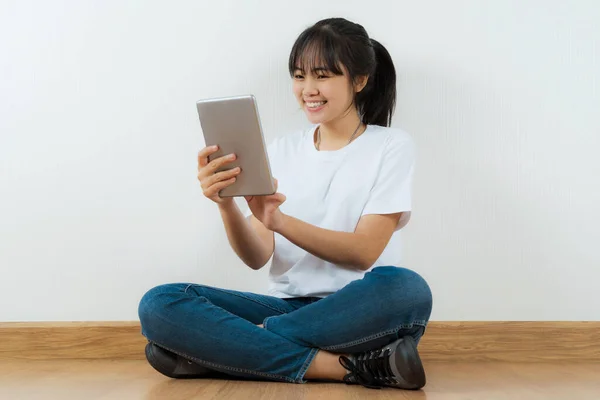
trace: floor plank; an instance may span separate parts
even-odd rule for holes
[[[600,321],[430,321],[425,334],[419,344],[419,352],[423,360],[435,362],[564,362],[600,362]],[[102,359],[143,360],[147,339],[142,336],[140,321],[89,321],[51,322],[0,322],[0,359],[17,360]]]
[[[600,363],[506,363],[502,362],[458,363],[436,362],[427,364],[428,384],[422,391],[412,392],[393,389],[373,390],[361,387],[327,383],[310,383],[303,385],[267,382],[216,380],[172,380],[157,373],[143,361],[133,360],[72,360],[46,361],[4,360],[0,363],[0,399],[59,399],[63,400],[76,399],[94,400],[131,399],[155,400],[164,399],[210,399],[305,400],[370,399],[485,400],[509,399],[513,400],[600,399]]]

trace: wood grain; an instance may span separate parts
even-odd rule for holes
[[[582,362],[600,362],[600,322],[514,322],[431,322],[419,346],[419,350],[423,358],[434,361],[496,361],[519,362],[559,361]]]
[[[457,361],[469,362],[478,361],[539,362],[567,361],[572,362],[600,362],[600,322],[431,322],[419,346],[423,360],[452,362]],[[140,360],[144,358],[143,349],[147,340],[141,335],[139,322],[38,322],[34,323],[0,323],[0,359],[48,360],[57,359],[103,359]]]
[[[0,323],[0,359],[20,359],[37,360],[60,359],[107,359],[138,360],[144,358],[143,351],[147,339],[142,336],[139,322],[37,322],[35,323]]]
[[[389,388],[373,390],[358,386],[350,386],[340,383],[310,382],[304,385],[273,382],[204,379],[196,380],[173,380],[161,375],[151,368],[145,360],[51,360],[41,361],[19,360],[0,360],[0,399],[18,399],[37,400],[60,399],[111,400],[118,399],[137,400],[190,399],[215,400],[227,399],[278,400],[365,400],[419,399],[434,400],[595,400],[600,399],[600,363],[513,363],[491,362],[425,363],[428,384],[421,391],[405,391]]]

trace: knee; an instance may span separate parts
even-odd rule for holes
[[[397,272],[396,277],[393,281],[396,288],[398,290],[409,295],[413,302],[415,307],[424,308],[431,311],[432,305],[432,295],[430,287],[424,278],[419,274],[409,269],[403,268],[396,268]]]
[[[406,268],[390,266],[378,267],[371,272],[377,273],[380,283],[386,288],[381,288],[391,297],[401,300],[401,303],[408,304],[412,304],[412,308],[421,310],[421,314],[429,316],[432,308],[432,293],[430,287],[423,277],[414,271]]]
[[[142,297],[138,306],[138,315],[143,329],[149,326],[154,326],[156,321],[158,325],[168,307],[168,304],[184,295],[186,285],[182,284],[164,284],[155,287],[147,291]]]

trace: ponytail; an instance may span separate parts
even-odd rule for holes
[[[375,55],[375,70],[369,77],[366,87],[356,95],[356,103],[363,123],[384,126],[390,126],[395,107],[396,99],[396,74],[394,65],[391,56],[384,46],[374,39],[370,39]]]
[[[297,67],[309,72],[316,66],[324,68],[336,75],[344,75],[339,66],[344,66],[348,72],[350,84],[355,84],[361,77],[368,76],[367,84],[362,91],[354,95],[354,103],[363,123],[390,127],[396,100],[396,74],[392,59],[385,47],[375,40],[370,39],[365,29],[360,25],[341,18],[328,18],[320,21],[303,31],[297,39],[290,54],[289,63],[289,72],[292,77]]]

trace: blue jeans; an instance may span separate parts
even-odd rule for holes
[[[430,288],[421,276],[408,269],[390,266],[375,267],[364,276],[325,298],[306,297],[285,299],[194,284],[173,283],[158,286],[148,291],[141,300],[139,310],[142,333],[149,341],[219,373],[242,378],[299,383],[305,383],[304,376],[319,349],[341,354],[348,354],[380,348],[403,336],[410,335],[418,342],[423,334],[431,312],[432,300]],[[256,324],[263,324],[265,329],[259,328]]]

